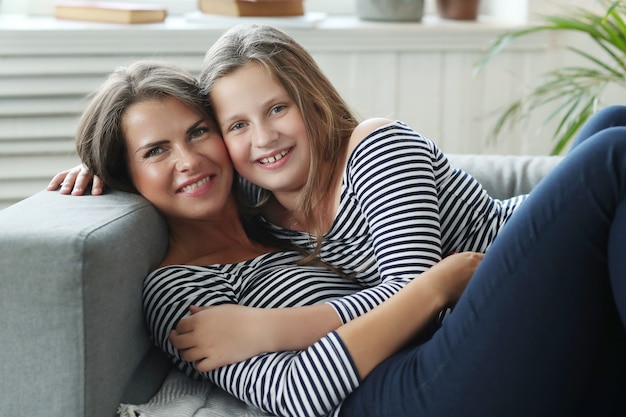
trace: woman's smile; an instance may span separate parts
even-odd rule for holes
[[[209,190],[211,185],[211,180],[216,176],[212,175],[208,175],[196,181],[190,181],[185,185],[179,188],[179,192],[189,194],[195,194],[193,195],[203,194]]]

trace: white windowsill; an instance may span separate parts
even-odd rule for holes
[[[156,51],[174,46],[182,52],[188,51],[206,50],[214,39],[239,20],[227,19],[220,23],[195,21],[181,16],[169,16],[164,23],[127,25],[58,20],[50,17],[33,17],[14,15],[2,15],[0,19],[0,54],[57,53],[63,51],[69,54],[90,52],[96,54],[111,52]],[[452,21],[442,20],[435,16],[426,16],[421,23],[396,23],[363,21],[354,16],[329,16],[321,14],[322,19],[313,24],[291,24],[288,17],[283,24],[275,19],[268,19],[267,23],[282,27],[293,35],[308,48],[330,50],[470,50],[483,49],[489,41],[505,31],[525,25],[518,23],[494,22],[484,16],[474,22]],[[544,49],[548,47],[547,36],[527,36],[512,45],[512,49]],[[265,21],[261,18],[254,21]]]

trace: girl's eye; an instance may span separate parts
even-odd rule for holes
[[[281,113],[287,107],[284,105],[277,105],[271,109],[271,113],[276,114]]]

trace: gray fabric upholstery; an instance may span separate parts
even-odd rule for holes
[[[478,179],[491,196],[501,199],[527,193],[563,158],[558,156],[519,156],[497,155],[468,155],[454,154],[448,156],[453,166],[460,168],[468,172]]]
[[[129,381],[150,346],[143,319],[140,295],[142,278],[161,261],[166,249],[166,227],[152,206],[138,196],[118,193],[109,194],[103,197],[68,197],[55,192],[43,191],[0,212],[0,314],[3,324],[0,353],[0,416],[44,416],[48,417],[113,416]]]
[[[141,308],[140,291],[143,277],[161,261],[166,249],[166,226],[153,207],[139,196],[113,192],[99,197],[71,197],[52,192],[43,191],[0,212],[0,315],[3,325],[0,345],[0,415],[38,417],[113,417],[120,402],[141,404],[156,392],[167,371],[163,357],[151,347],[145,329]],[[453,164],[475,175],[495,197],[502,198],[529,191],[560,159],[555,157],[449,155]]]

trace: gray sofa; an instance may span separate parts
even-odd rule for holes
[[[166,250],[166,226],[154,208],[139,196],[115,192],[98,197],[68,197],[55,192],[43,191],[0,212],[0,316],[4,325],[0,341],[0,417],[114,417],[120,402],[139,404],[145,402],[155,393],[166,376],[169,365],[151,343],[144,326],[140,296],[143,277],[158,264]],[[527,192],[559,161],[557,157],[450,155],[453,164],[475,175],[493,196],[500,198]]]

